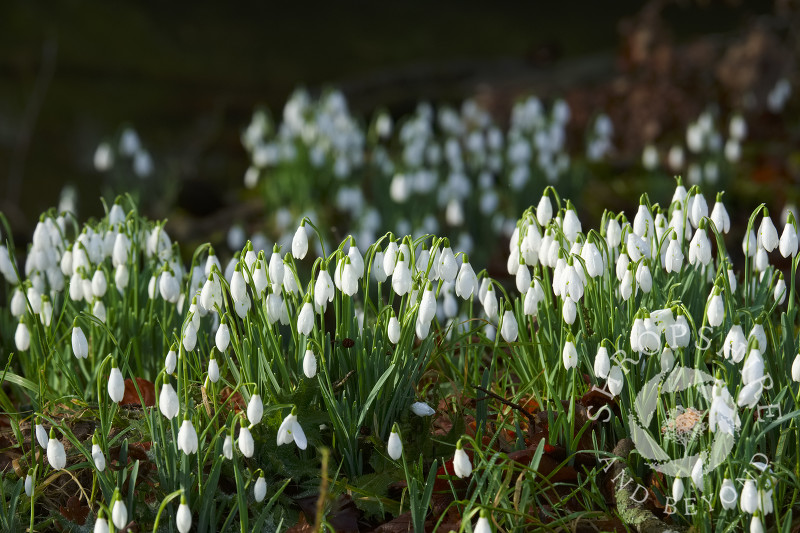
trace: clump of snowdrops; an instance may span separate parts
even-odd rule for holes
[[[648,485],[673,522],[711,531],[727,524],[755,527],[790,523],[798,495],[798,415],[800,359],[797,353],[797,227],[792,215],[779,231],[763,204],[751,214],[741,246],[744,264],[736,268],[728,254],[730,218],[719,194],[712,207],[696,186],[687,191],[679,182],[672,200],[662,208],[644,195],[634,217],[606,212],[598,229],[585,230],[574,206],[550,189],[518,220],[509,245],[509,287],[474,271],[468,257],[442,238],[387,235],[367,244],[348,236],[334,249],[309,255],[309,238],[323,242],[312,220],[303,219],[287,249],[255,250],[249,243],[224,265],[207,244],[196,249],[188,266],[160,223],[147,222],[124,199],[113,205],[103,219],[82,226],[56,212],[42,215],[20,273],[10,242],[0,250],[0,271],[5,276],[8,305],[2,308],[3,354],[8,354],[1,400],[20,446],[31,527],[48,518],[35,516],[37,488],[64,470],[92,469],[91,487],[81,486],[97,528],[123,528],[131,519],[144,524],[174,523],[179,531],[278,528],[293,518],[287,487],[303,495],[325,490],[358,494],[361,507],[395,514],[409,508],[415,527],[425,527],[434,486],[443,478],[463,527],[510,529],[541,522],[537,509],[546,504],[549,524],[567,524],[581,514],[564,502],[574,500],[585,513],[616,513],[598,493],[616,441],[633,436],[639,454],[625,464],[632,480]],[[513,402],[532,397],[549,422],[534,442],[520,428],[521,409],[503,422],[490,417],[487,397],[475,404],[473,430],[456,422],[447,434],[431,439],[431,418],[477,385]],[[582,467],[569,497],[554,502],[545,491],[561,485],[536,472],[552,444],[565,450],[560,466],[572,466],[578,455],[593,455],[595,468]],[[139,462],[124,459],[130,442],[149,439],[154,488],[136,495]],[[138,376],[155,382],[156,402],[137,418],[119,405],[125,394],[140,396]],[[60,406],[67,401],[89,413],[95,427],[92,439],[78,440]],[[399,505],[358,487],[404,478],[407,484]],[[608,400],[586,420],[578,416],[581,396],[594,390]],[[667,391],[688,369],[711,377]],[[696,413],[695,424],[677,429],[677,415]],[[524,463],[508,460],[513,451],[532,450]],[[108,467],[114,446],[121,447],[115,471]],[[517,436],[502,443],[498,424]],[[233,479],[234,491],[223,491],[220,479]],[[579,447],[584,435],[591,437],[591,450]],[[25,411],[15,407],[23,398],[31,404]],[[466,478],[466,492],[452,483]],[[326,466],[329,449],[336,468]]]

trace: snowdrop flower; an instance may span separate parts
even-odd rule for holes
[[[740,324],[734,323],[728,333],[723,343],[723,354],[726,359],[732,359],[734,363],[739,363],[744,357],[747,347],[747,341],[745,338]]]
[[[49,442],[48,434],[43,425],[37,422],[35,425],[35,430],[36,438],[38,443],[42,449],[46,450]]]
[[[242,267],[241,263],[237,263],[230,282],[230,288],[231,296],[234,302],[242,303],[246,297],[247,299],[246,284],[242,272]]]
[[[577,315],[577,308],[576,303],[571,297],[565,297],[564,300],[562,310],[562,319],[566,324],[571,325],[575,322]]]
[[[704,266],[708,264],[711,260],[711,249],[709,240],[705,230],[705,225],[703,221],[701,221],[689,245],[689,263],[698,267],[698,263]]]
[[[410,407],[411,411],[416,415],[420,417],[424,417],[429,416],[435,414],[435,410],[430,407],[427,403],[423,402],[415,402]]]
[[[51,428],[46,451],[47,458],[49,463],[54,470],[60,470],[64,468],[66,464],[66,456],[64,447],[60,440],[55,438],[55,430]]]
[[[740,498],[741,511],[752,514],[758,510],[758,492],[755,481],[752,479],[747,479],[744,484]]]
[[[165,379],[164,384],[163,382],[159,396],[159,409],[163,416],[169,420],[177,416],[179,409],[179,399],[177,393],[169,382]]]
[[[225,318],[223,318],[222,322],[216,332],[215,337],[215,342],[217,349],[220,353],[224,353],[229,345],[230,341],[230,331],[229,327]]]
[[[382,283],[385,282],[388,276],[384,270],[383,264],[384,262],[384,255],[382,251],[377,251],[374,256],[374,260],[372,268],[372,274],[378,283]]]
[[[31,497],[33,493],[33,479],[32,474],[34,470],[30,469],[27,474],[24,483],[24,489],[27,497]]]
[[[689,210],[688,212],[690,221],[693,227],[698,228],[701,219],[708,216],[708,206],[705,198],[696,185],[693,189],[694,193],[690,198]]]
[[[502,338],[507,342],[515,342],[518,335],[518,325],[513,312],[508,307],[504,313],[502,320],[501,333]]]
[[[791,372],[792,380],[796,382],[800,382],[800,353],[798,353],[794,360],[791,368]]]
[[[289,444],[293,442],[302,450],[307,449],[307,440],[304,432],[298,421],[296,414],[296,406],[288,416],[284,419],[279,428],[277,435],[277,445]]]
[[[127,526],[128,522],[128,513],[126,505],[122,500],[118,489],[116,489],[112,500],[113,501],[112,508],[112,521],[115,527],[120,530]]]
[[[567,209],[564,215],[564,219],[562,228],[566,237],[570,243],[576,242],[575,241],[577,234],[581,232],[581,224],[575,211],[570,202],[567,200]]]
[[[747,385],[760,381],[764,376],[764,361],[760,350],[756,348],[752,348],[749,352],[742,369],[742,384]]]
[[[469,262],[466,253],[462,257],[462,264],[455,283],[455,294],[465,300],[466,300],[472,297],[478,290],[478,281],[474,271]]]
[[[677,239],[673,230],[670,237],[670,241],[666,251],[664,263],[665,270],[669,273],[674,272],[679,272],[682,266],[684,258],[679,241]]]
[[[498,302],[492,285],[488,284],[486,295],[485,295],[482,302],[487,318],[491,321],[497,318],[498,308]]]
[[[253,456],[254,452],[254,440],[251,433],[247,427],[241,424],[238,439],[238,445],[240,450],[244,456],[249,458]]]
[[[117,366],[116,361],[112,359],[112,366],[109,377],[107,388],[109,396],[113,402],[118,403],[122,400],[124,393],[125,386],[124,385],[124,380],[121,372]]]
[[[722,506],[725,510],[730,510],[736,507],[736,504],[738,500],[738,494],[736,490],[734,482],[730,479],[726,477],[723,481],[720,491],[720,499]]]
[[[778,281],[776,283],[773,293],[774,300],[780,305],[786,300],[787,288],[783,276],[780,272]]]
[[[779,251],[784,258],[793,257],[798,253],[798,237],[795,225],[794,215],[790,212],[779,242]]]
[[[702,457],[699,457],[695,463],[692,469],[691,476],[696,489],[701,492],[703,492],[704,486],[704,478]]]
[[[655,146],[649,143],[644,149],[642,155],[642,164],[644,168],[650,171],[654,170],[658,165],[658,160],[659,158],[657,150]]]
[[[472,466],[469,457],[463,448],[462,439],[460,439],[457,443],[456,449],[453,460],[453,469],[455,474],[460,478],[464,478],[469,477],[472,471]]]
[[[610,218],[606,228],[606,238],[610,249],[614,249],[620,245],[621,241],[622,230],[619,221],[615,218]]]
[[[536,209],[536,217],[538,222],[540,226],[545,227],[552,218],[553,212],[553,208],[548,196],[544,193],[540,200]]]
[[[576,348],[574,342],[574,338],[571,333],[568,335],[562,351],[562,356],[563,362],[565,369],[576,368],[578,364],[578,357]]]
[[[718,232],[726,234],[730,231],[730,217],[721,199],[722,194],[720,192],[717,197],[714,207],[712,210],[710,217],[714,224]]]
[[[398,260],[393,270],[392,279],[392,288],[398,296],[402,296],[406,294],[411,290],[412,284],[412,279],[410,270],[408,265],[408,261],[405,257],[403,253],[398,253]]]
[[[621,367],[617,365],[614,365],[609,372],[608,376],[607,385],[610,393],[615,397],[619,395],[623,388],[624,384],[624,376]]]
[[[742,243],[742,249],[747,257],[751,257],[755,256],[758,247],[755,232],[751,229],[745,236]]]
[[[758,229],[757,236],[757,241],[760,246],[764,248],[768,252],[772,252],[779,243],[777,231],[772,221],[766,208],[764,208],[763,217]]]
[[[179,533],[187,533],[190,531],[192,523],[192,515],[188,505],[185,494],[181,494],[181,501],[176,516],[176,523]]]
[[[684,348],[688,347],[691,337],[691,331],[686,316],[680,313],[675,320],[675,322],[665,329],[665,336],[668,346],[673,349]]]
[[[473,533],[492,533],[491,525],[488,519],[488,516],[485,510],[481,510],[479,518],[473,530]]]
[[[187,352],[191,352],[195,348],[197,341],[197,328],[193,321],[189,321],[185,326],[183,335],[182,342],[184,348]]]
[[[25,312],[27,308],[27,303],[24,295],[22,291],[17,287],[14,291],[11,301],[10,307],[12,315],[16,318],[21,317]]]
[[[647,260],[642,260],[639,264],[637,268],[635,278],[638,285],[641,290],[645,293],[649,293],[652,288],[652,277],[649,268],[647,264]]]
[[[295,232],[292,242],[292,256],[301,261],[306,256],[308,249],[308,238],[305,226],[305,219]]]
[[[595,357],[594,366],[594,370],[595,376],[599,379],[607,379],[610,368],[610,361],[608,351],[605,346],[601,344]]]
[[[402,455],[403,446],[400,438],[398,426],[396,422],[393,426],[387,445],[387,450],[389,455],[391,459],[396,460],[400,459]]]
[[[100,472],[104,471],[106,466],[106,462],[102,450],[99,445],[99,441],[95,434],[92,439],[93,444],[92,445],[91,455],[96,469]]]
[[[255,425],[259,423],[263,416],[263,403],[259,394],[253,394],[251,397],[247,407],[247,418],[251,425]]]
[[[106,280],[103,270],[99,268],[94,272],[91,282],[92,292],[95,297],[101,298],[104,296],[107,289],[107,284]]]
[[[168,375],[174,373],[176,367],[177,361],[177,357],[176,348],[178,347],[173,344],[170,349],[165,359],[165,371]]]
[[[226,435],[223,444],[223,455],[227,460],[232,460],[233,456],[233,452],[232,439],[230,435]]]
[[[708,322],[711,327],[716,327],[722,324],[725,314],[724,307],[724,303],[721,296],[719,287],[716,287],[713,291],[711,298],[709,300],[707,311],[707,316]]]
[[[392,311],[392,315],[389,320],[387,327],[387,334],[389,339],[392,344],[397,344],[400,338],[401,334],[401,330],[400,323]]]
[[[187,413],[179,430],[178,439],[178,447],[186,456],[197,452],[198,448],[198,437],[192,422],[188,417],[188,413]]]
[[[254,485],[254,498],[256,502],[261,502],[265,499],[267,486],[263,473],[259,473],[259,476]]]
[[[304,354],[303,363],[303,371],[306,377],[310,379],[316,376],[317,369],[317,363],[316,358],[312,350],[310,344]]]
[[[764,533],[763,523],[757,513],[752,516],[750,526],[750,530],[749,528],[750,533]]]
[[[15,332],[15,345],[19,351],[26,351],[30,346],[30,333],[23,319],[18,325]]]
[[[680,501],[684,493],[684,484],[681,478],[677,477],[674,480],[672,488],[672,497],[676,503]]]
[[[88,341],[82,329],[77,324],[77,319],[73,322],[72,339],[72,346],[74,355],[79,359],[83,358],[84,359],[88,357]]]
[[[753,327],[749,333],[747,338],[748,342],[752,339],[756,339],[756,348],[763,352],[768,348],[767,341],[766,333],[764,329],[762,321],[763,319],[760,317],[756,319]]]
[[[303,335],[308,336],[313,328],[314,322],[314,312],[310,301],[305,301],[298,315],[297,324],[297,331]]]

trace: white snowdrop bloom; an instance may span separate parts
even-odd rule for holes
[[[401,333],[401,329],[400,324],[396,316],[393,314],[390,318],[388,323],[387,330],[387,334],[389,339],[392,344],[397,344],[400,338]]]
[[[660,365],[662,372],[668,372],[673,368],[675,361],[674,353],[670,348],[666,347],[662,352],[661,356]]]
[[[735,508],[738,500],[738,493],[734,483],[730,478],[725,478],[722,483],[720,491],[720,499],[723,509],[728,510]]]
[[[48,434],[43,425],[37,423],[35,426],[35,430],[36,438],[38,443],[42,449],[46,450],[48,445],[49,439]]]
[[[264,474],[260,474],[254,485],[254,498],[256,502],[261,502],[265,499],[267,486],[266,481],[263,475]]]
[[[621,392],[623,388],[624,384],[624,375],[622,370],[620,366],[614,365],[610,370],[608,375],[607,386],[610,393],[614,396],[618,396]]]
[[[724,303],[722,297],[718,288],[713,291],[711,298],[709,300],[707,310],[707,316],[708,322],[711,327],[715,327],[720,326],[725,316]]]
[[[400,437],[396,423],[395,423],[389,437],[387,445],[387,451],[391,459],[395,460],[399,460],[402,455],[403,446]]]
[[[438,271],[441,279],[447,282],[452,282],[455,280],[458,273],[458,266],[451,248],[449,246],[445,246],[442,251],[439,257],[439,264]]]
[[[769,259],[766,251],[763,247],[759,246],[758,251],[756,252],[754,264],[756,271],[761,272],[761,273],[765,272],[769,265]]]
[[[583,246],[580,254],[586,266],[586,272],[592,279],[602,274],[604,267],[603,258],[594,242],[586,242]]]
[[[14,291],[11,301],[10,307],[12,315],[16,318],[20,317],[26,312],[27,308],[27,303],[25,299],[25,296],[22,291],[17,287]]]
[[[666,251],[665,262],[665,269],[668,273],[679,272],[682,267],[684,258],[679,242],[675,236],[674,231],[673,233]]]
[[[91,454],[95,467],[99,472],[103,472],[105,470],[106,464],[105,458],[100,447],[98,443],[93,443],[92,447]]]
[[[576,368],[578,364],[578,356],[577,352],[572,334],[569,334],[562,350],[562,358],[565,369]]]
[[[402,296],[406,294],[411,290],[412,282],[411,273],[408,264],[408,260],[403,258],[406,257],[401,253],[393,271],[392,278],[392,287],[394,291],[398,296]]]
[[[294,234],[292,242],[292,256],[297,259],[300,260],[304,259],[308,250],[308,237],[305,226],[305,221],[303,221]]]
[[[627,254],[624,251],[617,259],[615,267],[615,273],[617,278],[621,283],[627,272],[630,260]]]
[[[742,244],[742,249],[746,256],[751,257],[755,256],[758,249],[756,236],[754,231],[750,230],[744,238]]]
[[[565,297],[563,302],[562,311],[562,319],[566,324],[571,325],[575,322],[577,315],[577,307],[576,303],[573,299],[569,297]]]
[[[197,341],[197,328],[193,321],[188,321],[185,326],[184,331],[182,342],[184,348],[187,352],[191,352],[195,348]]]
[[[785,225],[779,241],[779,251],[784,258],[793,257],[798,253],[798,236],[794,224],[794,216],[790,214],[789,219]]]
[[[74,323],[72,331],[72,346],[75,357],[79,359],[83,358],[84,359],[88,357],[88,341],[82,329]]]
[[[422,417],[431,416],[435,414],[435,410],[430,407],[427,403],[423,402],[414,402],[410,407],[411,411],[417,416]]]
[[[777,231],[769,215],[767,214],[765,208],[765,215],[762,219],[757,232],[757,243],[768,252],[772,251],[778,246],[779,242]]]
[[[108,381],[107,389],[109,396],[113,402],[118,403],[122,400],[124,393],[125,386],[124,385],[124,380],[121,372],[113,361]]]
[[[689,245],[689,260],[690,264],[697,266],[701,265],[706,266],[711,260],[711,250],[710,243],[703,224],[701,223],[700,227],[698,227]]]
[[[694,194],[690,197],[689,202],[688,211],[689,219],[693,227],[698,228],[701,219],[708,216],[708,208],[707,201],[701,192],[695,186],[694,190]]]
[[[639,264],[637,268],[635,278],[638,285],[641,290],[645,293],[649,293],[652,288],[652,277],[649,269],[647,265],[646,261],[642,260]]]
[[[754,514],[751,520],[749,529],[750,533],[764,533],[764,529],[762,520],[758,514]]]
[[[314,297],[316,306],[322,310],[326,309],[328,303],[332,301],[335,294],[333,282],[327,270],[323,268],[319,273],[314,288]]]
[[[568,207],[564,215],[564,220],[562,226],[562,228],[566,237],[570,243],[575,242],[577,236],[581,231],[582,227],[575,210],[568,205]]]
[[[620,291],[620,295],[624,301],[628,301],[633,294],[634,284],[634,276],[632,268],[628,268],[625,273],[620,283],[619,289]]]
[[[176,516],[176,523],[179,533],[187,533],[190,531],[192,523],[192,515],[185,496],[181,495],[181,501]]]
[[[422,323],[429,324],[435,316],[437,308],[436,297],[429,282],[423,292],[419,307],[418,320]]]
[[[237,440],[239,448],[243,455],[248,458],[253,456],[254,452],[255,445],[254,440],[250,431],[245,425],[240,426],[239,435]]]
[[[782,272],[774,288],[773,295],[774,299],[779,305],[783,304],[786,299],[787,293],[786,281],[782,278]]]
[[[608,376],[610,368],[610,360],[608,352],[605,346],[601,345],[598,349],[594,362],[594,367],[593,367],[595,376],[599,379],[606,379]]]
[[[124,528],[128,525],[128,512],[125,504],[120,497],[119,492],[116,490],[113,498],[114,502],[112,506],[112,521],[115,527],[120,530]]]
[[[177,416],[179,409],[179,399],[177,394],[172,385],[165,380],[165,383],[162,385],[159,396],[159,409],[163,416],[169,420]]]
[[[51,323],[52,319],[53,309],[52,305],[47,295],[42,295],[39,317],[41,322],[45,327],[49,327]]]
[[[178,434],[178,447],[186,456],[197,452],[198,448],[198,437],[191,420],[184,418]]]
[[[679,314],[674,323],[668,326],[665,330],[665,336],[668,346],[673,349],[685,348],[689,345],[691,338],[691,331],[686,316],[682,314]]]
[[[730,393],[721,380],[716,380],[712,392],[712,404],[708,412],[709,416],[709,430],[713,433],[720,431],[733,436],[735,431],[740,425],[740,420],[736,411],[735,403]]]
[[[372,268],[372,274],[377,282],[382,283],[386,281],[387,277],[386,273],[384,269],[384,256],[383,252],[379,251],[375,253],[374,260]]]
[[[51,428],[50,437],[48,441],[46,453],[49,464],[55,470],[62,470],[66,465],[66,456],[64,446],[59,440],[55,438],[55,431]]]
[[[710,217],[719,233],[727,234],[730,229],[730,217],[724,205],[718,195],[717,200],[712,210]]]
[[[764,361],[760,350],[756,348],[752,348],[749,352],[742,369],[742,382],[745,386],[761,380],[764,376]]]
[[[506,309],[502,318],[501,335],[506,342],[515,342],[518,335],[518,325],[514,313],[510,309]]]
[[[486,511],[481,510],[479,518],[474,528],[473,529],[473,533],[492,533],[492,529]]]
[[[225,321],[223,321],[218,328],[215,335],[215,342],[217,349],[220,353],[224,353],[228,347],[230,343],[230,331],[229,327]]]
[[[606,230],[606,234],[605,236],[607,240],[609,248],[614,249],[620,245],[621,241],[622,233],[622,229],[619,222],[616,218],[610,218],[607,225]]]
[[[231,277],[230,284],[231,298],[236,302],[242,302],[247,297],[246,284],[242,271],[241,263],[237,263]]]
[[[490,284],[487,288],[486,294],[482,301],[483,307],[487,317],[491,321],[497,319],[498,309],[498,302],[493,286]]]
[[[748,343],[750,339],[755,338],[757,343],[756,347],[762,352],[766,351],[768,347],[766,333],[762,323],[757,319],[749,333],[747,337]]]
[[[760,380],[746,385],[741,389],[737,398],[737,404],[740,408],[745,406],[752,408],[756,406],[760,398],[763,391],[763,385]]]
[[[364,274],[364,264],[363,257],[359,250],[355,244],[355,240],[351,238],[351,243],[348,252],[347,257],[350,259],[349,264],[351,265],[357,279],[363,278]]]
[[[794,360],[791,368],[791,372],[792,380],[796,382],[800,382],[800,353],[798,353]]]
[[[696,460],[696,461],[692,469],[691,474],[692,480],[694,484],[696,489],[701,492],[704,490],[704,471],[703,467],[702,456]]]
[[[251,397],[247,407],[247,418],[251,425],[255,425],[259,423],[263,416],[263,403],[259,394],[253,394]]]
[[[515,276],[515,284],[517,289],[519,293],[524,295],[527,291],[530,286],[531,278],[530,271],[527,266],[523,265],[519,267]]]
[[[470,476],[472,471],[472,466],[469,457],[463,447],[461,439],[459,438],[453,460],[453,470],[456,476],[462,479]]]
[[[397,261],[398,244],[394,241],[390,241],[386,248],[384,252],[383,261],[383,271],[387,276],[391,276],[393,274]]]
[[[552,205],[548,196],[543,195],[540,199],[536,209],[536,217],[539,225],[543,227],[547,225],[552,218],[553,214],[553,210]]]
[[[31,497],[33,494],[33,478],[31,474],[33,470],[29,470],[29,471],[25,478],[24,484],[24,488],[26,496]]]
[[[233,448],[232,439],[230,435],[226,435],[223,444],[223,457],[229,460],[233,460]]]
[[[684,494],[684,484],[681,478],[677,477],[673,480],[672,491],[672,497],[675,502],[679,502],[682,498]]]
[[[130,277],[128,268],[126,264],[121,264],[116,267],[115,272],[115,285],[121,294],[128,285]]]
[[[307,440],[304,432],[298,421],[296,414],[296,409],[293,409],[292,413],[285,418],[278,429],[277,438],[277,445],[289,444],[295,442],[299,449],[304,450],[307,448]]]
[[[310,379],[316,376],[317,369],[317,361],[313,351],[308,347],[304,354],[303,363],[303,371],[305,376]]]
[[[103,270],[98,268],[94,273],[91,282],[92,292],[95,297],[100,298],[104,296],[107,289],[107,284],[105,276]]]
[[[652,213],[644,203],[644,199],[642,199],[639,206],[633,222],[633,232],[641,238],[651,238],[654,233],[654,221]]]
[[[297,319],[297,331],[303,335],[308,336],[313,328],[314,322],[314,313],[313,308],[310,302],[306,301],[303,305]]]
[[[747,479],[744,484],[740,499],[741,511],[752,514],[758,510],[758,490],[755,481],[752,479]]]

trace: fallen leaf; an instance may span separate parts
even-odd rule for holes
[[[124,382],[125,387],[123,397],[119,405],[137,405],[145,407],[151,407],[155,406],[155,391],[153,382],[137,377],[135,379],[141,393],[144,405],[141,404],[139,396],[132,380],[126,378]]]

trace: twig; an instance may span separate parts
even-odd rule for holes
[[[508,406],[521,412],[528,420],[531,426],[534,427],[536,423],[536,417],[519,404],[510,401],[488,390],[481,386],[474,386],[475,389],[488,395],[482,398],[477,398],[476,401],[482,401],[490,397],[499,401]]]

